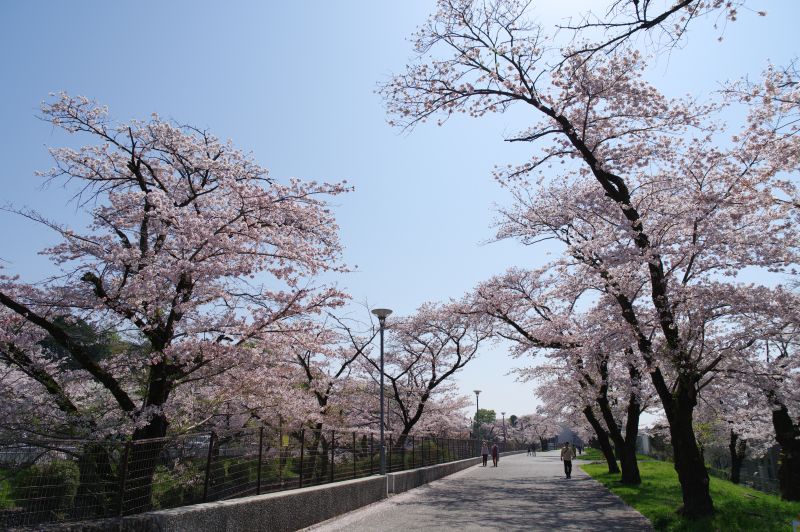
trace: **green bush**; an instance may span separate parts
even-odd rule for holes
[[[5,469],[0,469],[0,509],[12,508],[15,507],[12,491],[12,484],[9,478],[11,477],[12,473]]]
[[[11,496],[14,500],[17,507],[23,508],[26,512],[39,513],[42,519],[53,517],[62,518],[65,512],[71,508],[79,485],[79,468],[73,461],[58,460],[49,463],[35,464],[16,473],[13,478],[9,479],[11,487]]]
[[[204,464],[198,461],[197,463],[191,463],[183,464],[181,468],[171,470],[163,466],[157,466],[154,473],[153,480],[152,502],[154,509],[171,508],[201,502],[204,484]]]

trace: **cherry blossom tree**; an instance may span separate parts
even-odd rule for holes
[[[291,351],[292,363],[299,368],[301,375],[296,384],[302,389],[310,404],[297,435],[302,426],[310,429],[311,438],[305,441],[312,475],[325,476],[331,443],[325,430],[326,426],[338,429],[345,427],[356,427],[365,419],[353,398],[362,398],[366,375],[361,370],[361,358],[369,354],[372,343],[379,329],[371,327],[362,336],[354,332],[354,326],[344,319],[330,314],[326,320],[298,334],[293,334],[293,344]]]
[[[545,440],[558,432],[558,423],[554,418],[546,414],[541,408],[535,412],[517,417],[516,422],[508,428],[509,438],[521,443],[537,444],[537,442],[541,443]]]
[[[579,43],[567,56],[590,57],[596,53],[612,53],[617,49],[646,34],[657,49],[668,49],[676,46],[684,39],[689,26],[699,19],[715,17],[714,27],[735,21],[746,2],[742,0],[666,0],[662,1],[644,0],[610,0],[596,12],[592,11],[582,14],[574,21],[559,28],[573,32],[574,39]],[[758,11],[757,15],[766,17],[766,11]]]
[[[698,434],[698,440],[704,448],[708,442],[719,447],[725,447],[729,455],[730,467],[730,480],[734,483],[740,483],[742,465],[747,456],[763,454],[774,443],[775,438],[770,416],[770,410],[764,396],[753,389],[750,378],[735,378],[731,375],[722,374],[716,381],[701,392],[697,413],[698,424],[706,434]]]
[[[38,384],[67,417],[78,407],[56,366],[44,364],[36,346],[45,340],[58,344],[68,356],[98,403],[113,406],[105,416],[118,432],[130,434],[134,440],[165,436],[170,423],[168,414],[176,389],[188,383],[210,380],[234,368],[243,371],[257,370],[279,349],[297,320],[340,305],[345,295],[333,287],[315,286],[312,278],[320,272],[341,270],[337,225],[323,198],[347,191],[345,185],[275,180],[249,156],[205,132],[191,127],[172,124],[154,116],[149,120],[118,124],[109,119],[106,109],[87,99],[60,94],[42,108],[44,118],[68,133],[86,135],[97,143],[79,149],[59,148],[50,150],[57,166],[43,175],[53,180],[73,181],[81,188],[80,205],[90,207],[91,225],[84,231],[71,229],[30,211],[22,213],[54,229],[62,241],[44,252],[61,268],[61,274],[40,285],[30,285],[8,275],[0,279],[0,333],[6,362]],[[77,320],[119,330],[148,348],[97,361],[91,357],[91,348],[69,332],[58,320]],[[147,490],[148,471],[135,471],[130,478],[144,478],[143,490]],[[147,464],[151,461],[132,458],[131,464]]]
[[[723,368],[726,389],[746,387],[748,400],[737,399],[726,393],[721,395],[727,419],[735,423],[737,432],[747,434],[751,440],[764,439],[762,431],[755,431],[759,424],[747,420],[752,416],[771,420],[771,437],[780,445],[779,484],[782,497],[788,500],[800,500],[798,485],[800,481],[800,397],[797,390],[800,379],[800,354],[798,347],[800,329],[797,317],[800,306],[800,297],[794,292],[783,288],[751,287],[735,301],[739,310],[733,318],[741,328],[747,330],[752,337],[741,363]],[[745,414],[729,415],[728,410],[738,407]]]
[[[399,417],[401,429],[397,439],[398,445],[402,444],[423,416],[429,401],[439,395],[441,400],[453,391],[447,387],[452,384],[452,377],[476,356],[482,343],[491,338],[491,329],[484,319],[464,313],[460,302],[446,304],[425,303],[414,314],[404,318],[393,319],[390,326],[385,357],[384,375],[387,380],[388,396]],[[367,368],[373,373],[379,371],[379,363],[374,355],[365,358]]]
[[[548,402],[555,401],[555,411],[572,409],[583,414],[594,430],[612,473],[617,471],[615,458],[607,439],[614,441],[622,466],[622,482],[628,484],[639,484],[641,480],[636,460],[636,444],[640,414],[652,403],[652,393],[643,380],[639,360],[634,354],[635,339],[628,334],[626,328],[608,320],[614,309],[605,308],[601,298],[588,313],[575,313],[576,302],[592,287],[572,278],[562,280],[543,271],[530,272],[513,269],[504,275],[495,277],[479,285],[472,298],[473,311],[484,313],[499,321],[494,333],[515,343],[514,355],[537,354],[544,349],[547,361],[519,371],[523,380],[539,382],[537,394]],[[627,405],[623,410],[613,405]]]
[[[526,18],[525,5],[512,1],[478,2],[441,0],[436,14],[416,33],[419,61],[381,87],[394,123],[408,128],[435,116],[446,118],[457,111],[477,116],[522,105],[540,118],[533,126],[508,140],[532,143],[538,150],[529,162],[497,171],[497,179],[514,190],[517,204],[500,236],[517,238],[528,244],[551,237],[567,243],[570,260],[579,261],[614,296],[618,319],[627,324],[635,339],[636,351],[659,396],[669,423],[686,516],[703,516],[713,512],[706,472],[691,423],[698,394],[710,375],[735,348],[719,350],[712,356],[695,356],[702,328],[693,327],[690,309],[694,290],[705,296],[703,285],[716,275],[735,276],[741,269],[753,266],[778,270],[794,262],[795,243],[786,211],[768,198],[778,184],[769,152],[747,150],[748,135],[733,137],[726,147],[716,143],[723,130],[712,119],[719,105],[700,105],[690,100],[669,100],[641,78],[644,62],[639,54],[626,48],[609,55],[571,53],[554,69],[544,30]],[[564,173],[552,175],[552,163],[565,163]],[[550,190],[548,203],[540,201],[544,181]],[[551,202],[555,196],[566,199],[566,203]]]

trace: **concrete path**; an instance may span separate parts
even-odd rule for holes
[[[429,484],[307,529],[315,531],[326,531],[489,530],[600,530],[627,531],[654,530],[649,521],[579,469],[580,460],[573,462],[572,479],[565,479],[558,451],[549,451],[530,458],[525,453],[502,458],[497,468],[476,466]]]

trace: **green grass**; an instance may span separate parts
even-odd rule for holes
[[[600,450],[595,448],[586,447],[581,455],[577,455],[576,459],[592,461],[601,461],[605,463],[605,458]],[[645,455],[637,454],[637,458],[639,461],[646,460],[652,460],[652,458]]]
[[[589,464],[581,466],[587,473],[648,518],[657,530],[674,531],[790,531],[792,519],[800,519],[800,502],[786,502],[775,496],[717,478],[710,477],[710,490],[716,511],[713,517],[696,520],[688,520],[678,515],[676,511],[682,504],[680,485],[672,463],[659,461],[639,463],[643,484],[635,487],[620,485],[618,474],[608,474],[606,464]]]

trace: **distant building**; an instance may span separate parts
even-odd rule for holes
[[[640,429],[637,435],[636,451],[640,454],[649,455],[651,454],[651,436],[646,430]]]
[[[558,435],[544,440],[548,449],[556,449],[564,445],[562,443],[568,442],[572,445],[579,446],[585,446],[585,443],[570,427],[562,425],[560,427]]]

